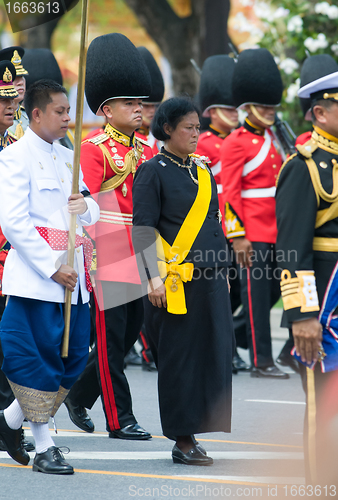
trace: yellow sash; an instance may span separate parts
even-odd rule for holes
[[[157,254],[159,260],[158,265],[161,278],[167,276],[165,283],[166,288],[167,306],[167,312],[174,314],[186,314],[187,312],[183,282],[191,281],[193,274],[194,267],[193,263],[182,263],[187,256],[205,220],[209,209],[211,197],[211,184],[210,175],[207,169],[197,165],[198,186],[198,190],[196,198],[179,231],[171,247],[159,234],[156,240]]]

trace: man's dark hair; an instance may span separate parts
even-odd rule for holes
[[[313,110],[316,105],[322,106],[323,107],[329,110],[335,102],[337,103],[337,101],[332,100],[328,99],[319,99],[311,103],[311,114],[312,122],[314,122],[316,121],[316,117]]]
[[[154,136],[157,140],[164,141],[171,138],[164,130],[164,125],[168,124],[174,131],[184,116],[195,111],[199,115],[199,111],[197,107],[190,98],[184,97],[173,97],[163,102],[159,107],[156,112],[153,120],[151,129]]]
[[[67,95],[67,91],[63,86],[56,82],[52,80],[47,79],[43,79],[37,81],[30,86],[25,95],[24,100],[24,106],[30,122],[32,119],[32,111],[36,108],[38,108],[45,112],[47,105],[52,102],[51,94],[59,93],[63,93]]]

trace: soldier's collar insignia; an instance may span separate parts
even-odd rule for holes
[[[317,143],[320,148],[324,149],[329,152],[331,152],[337,155],[338,153],[338,138],[326,132],[320,128],[314,125],[314,129],[312,133],[311,139]]]
[[[4,73],[3,72],[3,76],[2,79],[4,83],[8,83],[12,82],[12,74],[8,68],[6,66],[6,69]]]
[[[211,130],[211,132],[220,138],[223,139],[229,135],[228,133],[221,131],[214,126],[215,125],[210,124],[209,127]]]
[[[108,123],[105,128],[104,130],[106,134],[117,142],[127,147],[133,146],[133,142],[134,136],[130,137],[124,134],[113,127]]]

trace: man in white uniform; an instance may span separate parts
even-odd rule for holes
[[[65,88],[50,80],[43,80],[32,85],[26,94],[25,106],[31,123],[23,138],[2,152],[0,160],[0,224],[5,235],[12,246],[6,261],[3,279],[3,292],[9,299],[0,327],[1,340],[4,356],[3,368],[16,399],[10,406],[0,413],[0,436],[13,459],[24,465],[28,464],[29,456],[23,448],[20,440],[22,423],[25,417],[29,422],[36,444],[36,454],[32,470],[53,474],[71,474],[75,471],[66,461],[50,436],[48,425],[49,418],[53,417],[73,384],[85,366],[88,354],[90,323],[88,303],[91,288],[89,274],[91,259],[91,245],[87,239],[82,237],[82,225],[92,225],[99,219],[99,207],[90,196],[81,174],[78,194],[71,195],[73,152],[53,142],[65,136],[69,121],[69,105]],[[66,287],[72,292],[72,303],[69,352],[68,358],[61,358],[61,347],[64,328],[63,308]],[[69,214],[77,214],[76,246],[74,270],[66,264]]]

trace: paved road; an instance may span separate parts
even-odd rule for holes
[[[79,430],[71,423],[64,405],[60,409],[56,418],[59,433],[53,437],[57,446],[68,446],[71,450],[67,458],[77,471],[73,476],[63,477],[32,473],[31,467],[21,467],[11,460],[6,453],[0,451],[0,499],[17,500],[50,500],[68,498],[80,499],[121,500],[149,498],[154,499],[176,499],[197,498],[211,500],[215,498],[277,498],[291,497],[291,486],[303,484],[304,476],[302,445],[302,427],[305,406],[299,376],[290,371],[290,380],[269,380],[253,379],[246,373],[240,373],[233,378],[233,422],[231,434],[217,433],[198,436],[200,440],[214,459],[213,467],[190,467],[173,464],[171,458],[172,442],[162,437],[157,400],[157,374],[141,371],[137,366],[126,369],[133,396],[134,412],[140,424],[152,433],[153,439],[146,442],[133,442],[108,438],[100,400],[89,413],[95,422],[96,429],[94,434],[87,434]],[[274,312],[273,317],[273,349],[276,358],[286,337],[286,332],[278,328],[279,312]],[[247,360],[247,351],[240,351],[241,355]]]

